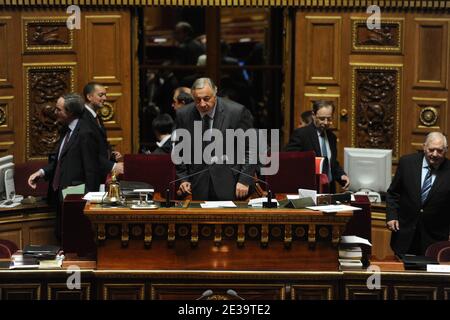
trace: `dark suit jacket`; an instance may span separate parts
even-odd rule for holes
[[[176,166],[177,172],[177,177],[181,179],[187,175],[196,173],[208,167],[207,172],[201,173],[183,181],[188,181],[192,182],[193,199],[204,200],[208,200],[209,190],[209,180],[211,179],[217,197],[222,200],[231,200],[235,199],[235,187],[237,182],[252,186],[253,182],[253,178],[232,171],[230,167],[243,172],[251,176],[254,174],[256,165],[249,164],[248,149],[247,150],[245,164],[237,164],[236,159],[233,160],[232,164],[214,164],[209,166],[205,164],[181,164]],[[236,129],[240,128],[245,131],[253,126],[253,119],[251,113],[243,106],[232,101],[218,97],[213,123],[213,128],[220,130],[222,132],[224,139],[223,153],[226,153],[225,141],[226,129]],[[197,110],[195,104],[193,103],[178,110],[176,119],[177,123],[177,129],[187,129],[191,135],[191,157],[192,163],[194,162],[194,139],[201,141],[201,137],[194,137],[194,121],[201,121],[201,116]],[[236,155],[237,144],[234,142],[235,150],[234,154]],[[215,154],[218,157],[224,156]]]
[[[162,154],[170,154],[172,150],[172,143],[171,139],[167,140],[161,147],[157,147],[151,154],[157,154],[155,155]]]
[[[85,183],[85,192],[98,191],[100,183],[97,173],[98,171],[98,164],[96,154],[98,148],[94,134],[87,124],[80,119],[71,135],[69,140],[61,152],[60,161],[60,175],[58,192],[67,187]],[[67,128],[64,129],[60,136],[61,137],[55,152],[49,156],[49,164],[43,169],[45,173],[45,179],[50,181],[49,186],[50,193],[48,198],[57,203],[61,200],[58,195],[52,194],[52,184],[56,168],[59,149],[62,142],[67,132]]]
[[[89,110],[84,110],[82,118],[85,122],[95,134],[95,138],[97,142],[98,148],[97,152],[98,156],[99,170],[98,172],[100,183],[104,183],[108,174],[110,173],[113,168],[115,162],[111,160],[111,148],[107,140],[107,135],[106,130],[102,122],[100,127],[97,122]]]
[[[435,242],[448,240],[450,219],[449,207],[450,203],[450,164],[448,160],[444,161],[437,171],[435,180],[424,204],[421,204],[421,178],[423,158],[423,153],[417,153],[401,157],[395,176],[387,192],[386,203],[387,201],[387,214],[386,221],[395,220],[399,220],[399,231],[392,233],[391,242],[392,249],[397,253],[408,253],[414,237],[415,232],[419,232],[423,254],[428,246]]]
[[[299,128],[294,130],[291,136],[288,144],[285,149],[287,151],[314,151],[317,157],[322,156],[321,151],[320,144],[316,128],[313,123],[305,127]],[[341,176],[346,174],[337,160],[337,138],[335,134],[329,129],[325,131],[330,145],[331,155],[330,162],[333,181],[341,182]],[[335,183],[331,183],[332,187]]]

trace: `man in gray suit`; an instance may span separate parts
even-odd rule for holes
[[[193,200],[228,200],[241,199],[246,197],[253,182],[252,176],[257,166],[249,163],[248,148],[248,143],[245,144],[245,153],[243,161],[237,161],[236,156],[237,152],[231,153],[234,155],[233,159],[227,158],[224,154],[230,154],[230,150],[226,150],[226,129],[241,129],[245,131],[253,126],[253,119],[251,114],[245,107],[230,100],[217,97],[217,88],[210,78],[198,78],[192,86],[192,94],[194,102],[177,111],[177,129],[185,129],[190,133],[190,144],[194,146],[191,150],[191,159],[195,159],[195,144],[200,145],[202,153],[214,140],[204,141],[203,136],[207,136],[209,132],[221,133],[223,140],[223,153],[219,154],[212,153],[212,158],[221,159],[217,162],[207,162],[203,157],[199,164],[194,161],[181,163],[176,166],[178,178],[183,179],[178,190],[184,194],[192,194]],[[199,132],[195,130],[195,121],[203,129]],[[235,151],[238,144],[234,144]],[[179,135],[177,130],[175,135]]]

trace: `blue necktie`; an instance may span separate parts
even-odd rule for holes
[[[323,134],[320,134],[322,144],[321,145],[321,153],[323,158],[324,156],[323,170],[322,170],[327,176],[330,183],[332,179],[332,177],[330,171],[330,166],[328,157],[328,153],[325,136],[325,133],[321,133]]]
[[[421,202],[423,205],[426,199],[431,189],[432,185],[432,172],[431,167],[428,167],[428,170],[423,183],[421,191]]]

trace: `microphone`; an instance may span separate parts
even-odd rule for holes
[[[226,293],[230,296],[233,297],[237,298],[241,300],[245,300],[245,299],[238,295],[236,291],[231,289],[228,289]]]
[[[182,177],[169,182],[168,186],[169,186],[166,190],[166,198],[165,196],[166,201],[161,203],[161,206],[166,208],[173,207],[175,204],[171,202],[170,197],[170,186],[175,183],[179,181],[184,180],[191,177],[198,175],[205,172],[209,170],[209,167],[206,168],[201,170],[197,172]]]
[[[200,297],[195,300],[201,300],[206,298],[212,295],[213,295],[213,291],[211,289],[207,289],[209,290],[206,290],[202,293]]]
[[[270,184],[265,181],[253,176],[239,170],[229,167],[231,170],[238,173],[251,178],[266,185],[268,190],[267,201],[265,202],[263,202],[263,207],[266,208],[275,208],[277,207],[277,203],[276,202],[272,202],[272,197],[273,197],[272,193],[270,189]]]

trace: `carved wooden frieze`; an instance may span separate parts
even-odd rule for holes
[[[7,104],[5,103],[0,103],[0,126],[4,126],[6,124],[7,118]]]
[[[12,132],[13,130],[13,117],[14,105],[13,107],[14,101],[14,96],[0,96],[0,132]]]
[[[26,138],[27,144],[27,150],[26,154],[27,160],[34,159],[45,159],[49,153],[53,152],[59,137],[59,127],[56,122],[55,105],[58,98],[64,94],[74,91],[74,80],[73,64],[68,65],[60,64],[52,66],[35,65],[25,66],[27,115],[27,134]]]
[[[403,19],[382,20],[379,29],[369,29],[367,26],[367,19],[353,18],[352,21],[352,52],[382,53],[386,53],[390,54],[397,53],[401,53],[403,48]]]
[[[54,52],[69,51],[73,50],[73,31],[68,29],[66,25],[66,17],[51,17],[43,19],[39,17],[30,18],[28,17],[23,20],[23,29],[24,38],[23,49],[24,53],[43,52]]]
[[[354,66],[353,70],[352,93],[352,146],[362,148],[392,149],[393,153],[393,159],[398,159],[399,141],[399,112],[400,98],[399,91],[401,71],[400,67],[382,66]]]

